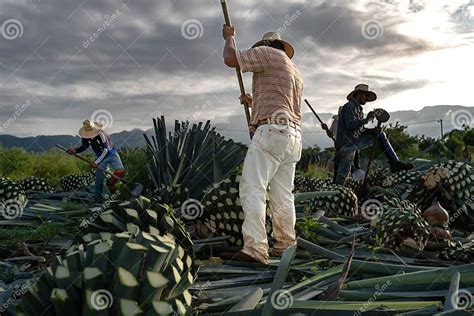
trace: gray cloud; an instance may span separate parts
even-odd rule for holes
[[[451,15],[451,19],[457,26],[460,32],[465,33],[472,33],[474,29],[474,1],[470,0],[470,2],[462,5],[457,8]]]
[[[2,121],[12,115],[15,105],[31,100],[32,105],[7,132],[14,134],[39,134],[75,133],[77,123],[97,109],[107,109],[114,117],[113,131],[151,126],[151,117],[163,114],[172,118],[185,119],[196,112],[200,105],[209,102],[210,106],[196,115],[200,119],[213,118],[218,126],[234,126],[238,130],[244,125],[242,111],[236,99],[239,93],[234,71],[223,66],[221,28],[223,20],[219,1],[149,0],[129,1],[125,7],[121,1],[104,0],[86,1],[66,0],[44,0],[40,1],[7,1],[0,3],[0,22],[16,18],[23,26],[23,37],[12,40],[0,40],[0,114]],[[391,14],[392,1],[382,1],[376,6],[355,7],[344,1],[253,1],[236,0],[229,3],[233,22],[237,27],[237,44],[242,48],[250,47],[265,31],[281,29],[283,37],[294,43],[296,50],[295,61],[303,71],[306,84],[305,95],[326,111],[334,111],[357,81],[366,80],[388,96],[405,90],[422,88],[433,82],[429,79],[405,80],[386,73],[370,73],[366,68],[372,65],[381,65],[389,59],[421,54],[436,48],[426,40],[415,39],[397,32],[397,25],[403,21],[404,16]],[[364,39],[361,30],[362,24],[376,18],[383,27],[383,35],[373,40]],[[194,18],[203,26],[199,37],[190,41],[181,34],[181,25]],[[413,1],[410,8],[413,15],[424,9],[424,1]],[[245,74],[246,88],[250,89],[250,75]],[[84,44],[94,33],[98,34],[94,40]],[[106,21],[110,22],[104,31],[99,31]],[[461,19],[462,10],[452,17]],[[111,16],[118,11],[118,17],[112,20]]]

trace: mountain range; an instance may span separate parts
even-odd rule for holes
[[[474,125],[474,107],[459,106],[453,105],[440,105],[434,106],[426,107],[418,111],[402,111],[392,112],[389,123],[395,124],[397,122],[408,127],[407,131],[412,135],[423,135],[431,137],[440,137],[441,131],[441,126],[440,119],[443,123],[443,132],[446,133],[455,128],[460,128],[463,124]],[[0,146],[6,148],[19,147],[24,148],[29,151],[36,152],[47,150],[55,146],[55,144],[60,144],[66,147],[80,144],[80,136],[64,135],[54,135],[48,136],[42,135],[30,137],[18,137],[6,134],[0,135]],[[319,123],[311,112],[304,112],[302,121],[303,137],[305,146],[319,145],[322,149],[331,146],[331,142],[320,128]],[[225,117],[211,122],[222,135],[233,139],[237,142],[248,143],[248,135],[245,129],[245,123],[241,117]],[[111,134],[112,140],[116,146],[120,147],[127,146],[134,147],[144,145],[144,133],[151,135],[154,131],[151,129],[144,131],[139,129],[135,129]],[[330,123],[333,114],[329,113],[320,113],[319,115],[324,122]],[[174,124],[171,120],[167,121],[170,130]]]

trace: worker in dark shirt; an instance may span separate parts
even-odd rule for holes
[[[92,122],[86,119],[83,123],[83,127],[79,130],[79,134],[82,138],[82,145],[77,148],[72,148],[67,151],[71,155],[85,151],[87,148],[91,147],[96,157],[95,161],[91,163],[91,167],[96,169],[95,176],[96,176],[95,187],[95,196],[96,200],[101,200],[103,192],[103,184],[105,176],[104,171],[109,165],[116,176],[120,178],[124,177],[125,173],[124,167],[116,148],[113,145],[108,134],[102,130],[102,125],[96,122]],[[107,181],[107,187],[112,194],[116,192],[116,188],[115,186],[117,179],[111,176]]]
[[[377,139],[377,143],[387,158],[392,172],[407,170],[413,168],[413,164],[401,162],[390,143],[385,133],[379,128],[365,128],[365,126],[376,117],[376,112],[370,111],[365,119],[362,106],[377,99],[377,95],[369,89],[368,85],[364,84],[358,84],[355,88],[347,97],[348,102],[341,108],[337,127],[336,148],[336,155],[337,167],[335,181],[336,184],[343,185],[351,169],[352,162],[354,161],[354,156],[357,150],[361,150],[371,145]]]

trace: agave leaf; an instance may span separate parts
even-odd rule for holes
[[[154,301],[158,301],[161,299],[162,293],[165,288],[170,281],[162,275],[164,274],[147,271],[144,275],[141,282],[140,293],[140,305],[142,306]]]
[[[297,238],[298,247],[299,246],[310,251],[315,253],[320,254],[330,259],[337,260],[337,259],[342,260],[343,260],[347,259],[343,256],[334,252],[323,247],[301,238]]]
[[[292,261],[296,252],[296,245],[293,245],[285,250],[281,258],[272,286],[262,311],[262,315],[268,316],[273,314],[274,308],[272,300],[273,300],[273,295],[278,295],[277,291],[281,289],[288,275],[290,268],[291,261]]]
[[[54,309],[57,315],[70,315],[72,316],[79,315],[78,310],[79,309],[75,308],[75,304],[68,295],[66,291],[67,290],[55,288],[51,293],[51,302],[53,303]]]
[[[228,312],[239,312],[254,309],[262,298],[263,296],[263,290],[258,287],[250,293],[244,297],[236,304],[229,309]]]
[[[443,310],[443,312],[446,312],[458,309],[457,303],[458,301],[458,294],[460,279],[460,273],[456,271],[452,275],[451,283],[448,292],[446,296],[444,305]]]
[[[124,316],[128,316],[141,315],[143,312],[136,301],[125,299],[120,299],[119,306],[119,314]]]
[[[467,264],[463,265],[446,268],[442,268],[431,270],[421,271],[382,277],[372,278],[362,280],[350,281],[346,283],[347,288],[353,289],[374,286],[378,284],[383,284],[389,280],[393,286],[404,286],[408,288],[412,285],[422,284],[426,284],[430,285],[438,283],[449,283],[451,280],[454,272],[460,272],[462,281],[465,286],[474,286],[474,264]]]
[[[147,316],[169,315],[173,314],[173,306],[167,302],[163,301],[159,301],[161,302],[153,302],[148,310],[146,311],[144,315]]]
[[[291,308],[295,310],[300,309],[325,310],[332,311],[352,311],[356,312],[362,309],[367,311],[367,302],[351,301],[343,301],[339,302],[329,301],[308,301],[294,300]],[[432,306],[436,306],[440,309],[442,305],[440,301],[415,301],[405,302],[383,301],[372,301],[368,310],[383,309],[381,310],[390,309],[400,311],[408,311]]]
[[[336,300],[338,297],[339,292],[348,275],[352,260],[355,250],[355,236],[353,236],[352,249],[350,254],[343,266],[341,274],[338,279],[334,283],[329,286],[327,290],[322,293],[319,297],[319,298],[323,300],[328,301]]]

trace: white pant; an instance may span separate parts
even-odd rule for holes
[[[269,193],[270,207],[272,212],[273,234],[277,242],[273,249],[277,252],[281,252],[296,243],[295,224],[296,220],[294,202],[294,197],[292,193],[296,164],[301,157],[302,144],[301,133],[294,128],[280,125],[267,124],[259,127],[255,133],[245,158],[239,192],[245,217],[242,229],[244,244],[243,252],[264,262],[268,261],[268,244],[265,226],[266,220],[266,203],[265,199],[267,187],[270,187]]]

